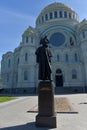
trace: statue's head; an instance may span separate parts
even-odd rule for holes
[[[49,41],[46,35],[42,38],[41,37],[40,44],[44,45],[48,45]]]

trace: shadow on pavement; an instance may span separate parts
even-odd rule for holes
[[[44,127],[37,127],[35,126],[35,122],[31,122],[23,125],[8,127],[4,128],[0,128],[0,130],[50,130],[50,128]]]

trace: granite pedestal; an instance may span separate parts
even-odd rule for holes
[[[39,83],[38,90],[38,115],[36,117],[36,126],[43,127],[49,127],[56,128],[56,114],[54,110],[54,86],[53,82],[49,81],[42,81]]]

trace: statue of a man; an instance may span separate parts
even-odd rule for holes
[[[41,46],[37,49],[35,55],[36,53],[36,58],[37,62],[39,65],[39,80],[51,80],[51,64],[50,66],[51,60],[51,56],[52,58],[51,52],[48,46],[49,42],[50,41],[46,38],[48,37],[46,35],[44,38],[40,40],[40,42]]]

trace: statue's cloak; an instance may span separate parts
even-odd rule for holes
[[[49,48],[45,46],[42,46],[37,49],[35,55],[36,53],[36,60],[38,64],[39,62],[39,80],[50,80],[51,70],[50,61],[51,63],[51,56],[52,56]]]

